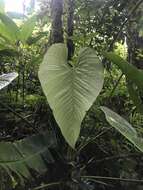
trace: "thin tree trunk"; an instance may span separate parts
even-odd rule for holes
[[[73,36],[74,24],[73,19],[74,21],[74,8],[75,0],[68,0],[68,9],[67,24],[67,31],[68,37],[67,41],[68,53],[68,60],[71,60],[73,55],[74,55],[74,49],[75,49],[73,41],[71,38]]]
[[[140,18],[143,16],[142,7],[143,9],[143,2],[138,9],[137,8],[135,14],[131,17],[131,21],[129,23],[127,27],[127,37],[128,53],[128,58],[129,62],[137,67],[137,68],[142,69],[143,69],[143,66],[142,57],[140,57],[140,54],[143,53],[143,36],[140,36],[139,32],[139,28],[138,26]]]
[[[64,41],[63,36],[63,26],[62,22],[63,8],[63,0],[52,0],[51,7],[51,11],[52,25],[51,38],[52,44],[55,43],[62,43]]]

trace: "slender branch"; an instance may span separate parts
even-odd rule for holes
[[[119,181],[132,183],[136,183],[143,184],[143,180],[131,179],[122,178],[110,177],[96,176],[81,176],[82,179],[97,179],[104,180],[115,181]]]

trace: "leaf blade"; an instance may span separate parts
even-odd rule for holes
[[[20,40],[25,43],[32,34],[33,31],[35,27],[36,21],[36,16],[35,15],[33,16],[26,21],[24,23],[21,28],[20,35]]]
[[[18,74],[16,72],[12,72],[14,73],[11,73],[0,75],[0,90],[7,86],[8,85],[16,78],[17,78]]]
[[[55,141],[53,138],[53,134],[48,131],[49,132],[45,132],[45,134],[38,134],[28,138],[14,142],[15,143],[5,142],[1,142],[0,145],[0,152],[1,150],[0,158],[0,167],[1,167],[10,172],[12,171],[18,175],[18,176],[23,178],[23,177],[27,178],[31,176],[29,169],[30,168],[37,171],[38,172],[42,172],[46,170],[46,166],[45,162],[46,162],[50,163],[54,161],[52,156],[48,149],[49,147],[51,148],[55,146]]]
[[[70,67],[67,62],[67,56],[68,54],[66,46],[63,44],[54,44],[49,49],[47,53],[44,58],[43,62],[40,66],[39,73],[39,77],[43,90],[52,109],[56,120],[59,126],[64,137],[70,146],[74,148],[80,132],[81,123],[86,113],[93,103],[100,92],[102,88],[104,79],[103,74],[103,68],[98,59],[93,49],[87,48],[83,49],[79,55],[77,65],[76,63],[74,67]]]
[[[15,43],[18,39],[19,35],[19,29],[13,20],[8,17],[7,15],[0,13],[0,21],[1,19],[0,26],[0,33],[4,38],[8,39],[11,43]]]
[[[113,52],[104,52],[104,54],[103,54],[107,59],[115,64],[119,67],[129,80],[133,81],[140,89],[143,89],[143,71],[140,70],[135,67],[134,65],[130,64],[125,60],[118,55]]]
[[[103,112],[104,112],[106,119],[110,125],[120,132],[124,137],[128,139],[131,143],[141,151],[143,152],[143,139],[139,137],[136,130],[132,127],[130,123],[129,123],[123,118],[121,116],[114,112],[110,109],[106,107],[102,106],[100,107]]]

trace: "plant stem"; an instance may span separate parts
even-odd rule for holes
[[[96,176],[81,176],[82,179],[101,179],[99,180],[103,179],[102,180],[117,181],[127,182],[132,183],[136,183],[143,184],[143,180],[132,179],[120,178],[114,177],[110,177]]]

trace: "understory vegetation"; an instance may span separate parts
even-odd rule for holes
[[[143,184],[143,10],[143,0],[36,0],[31,0],[27,8],[23,7],[23,13],[5,12],[5,0],[0,0],[0,190],[91,190],[143,190]],[[38,3],[38,9],[35,8]]]

